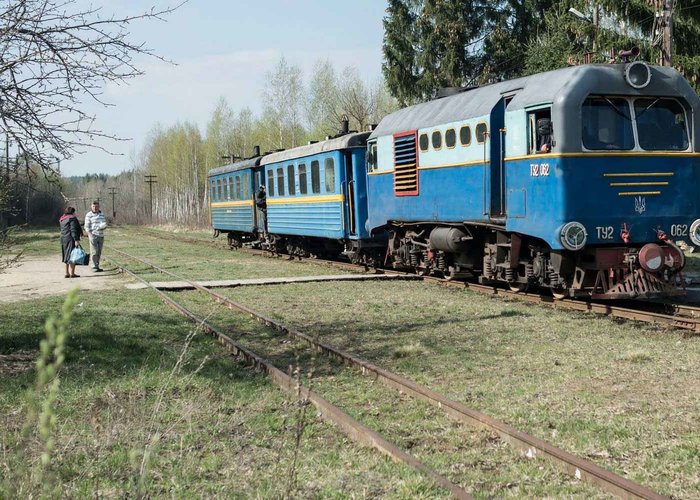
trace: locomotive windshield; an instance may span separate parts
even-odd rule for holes
[[[596,97],[586,99],[583,105],[582,113],[583,121],[583,143],[586,148],[592,150],[633,150],[635,145],[630,108],[627,100],[620,98]]]
[[[670,99],[635,99],[635,111],[640,145],[642,149],[651,151],[660,150],[683,151],[687,149],[689,144],[685,120],[685,113],[681,105],[677,101]]]
[[[688,149],[689,143],[685,110],[677,100],[666,98],[630,98],[597,96],[586,98],[582,108],[582,134],[583,146],[588,150],[607,150],[684,151]]]

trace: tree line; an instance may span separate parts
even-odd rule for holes
[[[697,0],[388,0],[387,14],[384,20],[385,35],[383,45],[384,58],[383,71],[390,91],[403,106],[432,98],[438,88],[479,85],[560,68],[588,61],[595,63],[609,63],[611,49],[615,52],[637,46],[642,50],[641,59],[657,64],[661,60],[664,9],[668,8],[673,28],[673,65],[700,91],[700,7]]]
[[[207,225],[209,220],[206,176],[209,170],[253,155],[253,147],[258,145],[263,153],[297,146],[338,134],[343,119],[348,119],[351,130],[363,131],[397,108],[397,101],[390,96],[382,79],[372,82],[365,82],[354,65],[339,69],[327,60],[319,60],[305,80],[301,68],[281,58],[266,75],[266,83],[260,96],[265,105],[257,116],[249,107],[234,110],[223,96],[212,102],[213,110],[203,131],[195,123],[186,121],[165,126],[156,125],[145,139],[143,147],[130,156],[130,170],[113,176],[93,174],[79,177],[51,178],[43,183],[42,194],[51,207],[37,205],[37,199],[28,197],[25,189],[18,185],[11,190],[15,195],[8,202],[13,208],[6,211],[13,223],[40,223],[52,220],[66,204],[74,205],[79,213],[87,211],[93,198],[101,201],[102,209],[109,216],[115,214],[118,221],[128,223],[149,223],[184,225]],[[24,179],[24,170],[17,157],[9,160],[8,171]],[[33,161],[26,171],[35,176],[42,168]],[[145,182],[147,174],[155,181],[150,187]],[[36,184],[37,180],[27,178],[25,184]]]

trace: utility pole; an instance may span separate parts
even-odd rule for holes
[[[596,2],[593,7],[592,18],[592,22],[594,33],[593,35],[592,50],[595,54],[597,51],[597,42],[598,30],[600,22],[600,8]]]
[[[673,44],[673,22],[672,17],[674,4],[673,0],[664,0],[664,4],[663,11],[661,15],[662,42],[661,51],[661,66],[672,66]]]
[[[111,187],[109,188],[108,189],[110,194],[112,198],[112,206],[113,218],[116,218],[115,203],[115,197],[117,190],[117,188]]]
[[[158,182],[154,179],[157,178],[157,175],[152,175],[148,174],[150,175],[145,175],[146,180],[145,182],[149,184],[149,190],[150,208],[149,212],[150,220],[151,224],[153,221],[153,205],[152,188],[153,184]]]

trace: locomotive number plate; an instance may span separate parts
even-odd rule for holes
[[[671,236],[674,237],[683,237],[688,235],[688,225],[686,224],[671,224]]]
[[[612,240],[614,235],[614,230],[613,226],[597,226],[596,228],[597,232],[597,236],[599,240]]]
[[[550,167],[549,163],[530,163],[530,177],[542,177],[550,175]]]

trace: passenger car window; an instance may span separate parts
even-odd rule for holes
[[[214,200],[216,199],[216,182],[215,180],[211,180],[210,184],[210,197],[213,201]]]
[[[267,184],[266,188],[267,192],[267,196],[271,196],[270,197],[274,196],[275,191],[274,186],[275,188],[274,181],[274,171],[271,169],[267,171]]]
[[[217,179],[217,199],[221,201],[222,200],[223,200],[222,186],[222,182],[220,178],[218,181]]]
[[[466,146],[470,145],[471,141],[471,130],[469,126],[462,126],[460,129],[460,142],[462,146]]]
[[[433,149],[437,150],[441,149],[442,145],[442,136],[440,131],[434,131],[432,134],[432,143]]]
[[[289,195],[293,195],[296,193],[295,184],[295,180],[294,165],[288,165],[287,168],[287,181],[288,191]]]
[[[307,181],[307,170],[305,164],[299,164],[298,168],[299,182],[299,186],[300,194],[307,194],[308,190]]]
[[[318,161],[311,161],[311,172],[312,194],[316,194],[320,193],[320,167]]]
[[[235,181],[235,199],[240,201],[241,197],[241,180],[240,176],[236,176]]]
[[[324,162],[325,178],[325,189],[326,193],[335,193],[335,171],[334,162],[333,158],[326,158]]]
[[[284,170],[282,167],[278,167],[280,168],[277,168],[277,173],[278,195],[283,197],[284,193]]]
[[[591,150],[632,150],[635,146],[630,106],[626,99],[611,97],[590,97],[585,100],[582,107],[582,141],[585,148]]]
[[[245,173],[242,178],[243,186],[242,199],[248,199],[249,195],[249,174]]]

